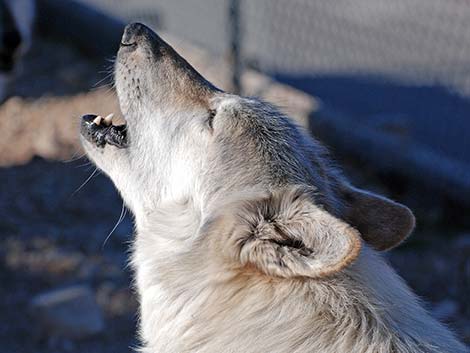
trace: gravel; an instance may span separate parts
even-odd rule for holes
[[[35,296],[31,301],[31,311],[32,315],[36,321],[36,327],[40,328],[39,336],[48,337],[54,336],[76,340],[85,339],[103,332],[105,328],[101,308],[97,305],[94,292],[89,286],[83,285],[75,285],[64,288],[60,288],[41,293]]]

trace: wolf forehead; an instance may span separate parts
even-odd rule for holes
[[[275,106],[258,99],[226,96],[218,98],[213,103],[217,108],[212,124],[214,137],[211,156],[220,162],[222,177],[233,178],[233,173],[238,174],[240,178],[254,177],[250,174],[259,174],[258,180],[272,186],[279,186],[287,184],[307,184],[316,188],[319,201],[332,200],[333,174],[337,173],[324,146],[315,139],[307,136],[305,131],[286,116]]]

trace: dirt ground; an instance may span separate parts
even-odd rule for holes
[[[109,180],[101,174],[83,157],[77,141],[79,116],[88,112],[104,114],[118,111],[114,94],[107,87],[97,88],[97,84],[106,74],[103,64],[90,61],[74,49],[43,38],[38,40],[26,59],[24,70],[13,87],[15,96],[0,106],[0,129],[2,136],[0,143],[0,243],[0,309],[2,320],[0,327],[0,347],[4,353],[75,352],[127,352],[137,345],[136,330],[138,306],[132,288],[130,271],[127,266],[128,246],[132,238],[132,218],[128,214],[108,238],[123,209],[122,201]],[[447,322],[466,342],[470,342],[470,305],[468,299],[470,284],[470,230],[451,225],[452,215],[443,218],[441,208],[425,202],[418,216],[418,230],[410,241],[387,255],[394,266],[416,292],[424,298],[433,314]],[[31,312],[31,301],[37,294],[77,284],[90,286],[104,317],[105,331],[90,337],[75,339],[55,335],[39,326]],[[375,174],[358,165],[357,161],[347,161],[347,173],[360,185],[391,195],[404,202],[414,204],[414,194],[392,188],[386,182],[387,176]]]

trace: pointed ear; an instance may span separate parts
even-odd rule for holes
[[[341,192],[346,204],[345,220],[359,230],[363,239],[374,248],[381,251],[390,249],[396,246],[409,236],[415,225],[415,219],[413,213],[405,206],[378,195],[362,190],[353,187],[346,184],[342,186]]]
[[[309,190],[302,187],[294,187],[259,196],[255,198],[235,202],[219,211],[205,229],[211,233],[211,242],[218,252],[234,261],[235,266],[255,268],[268,275],[287,278],[300,277],[321,278],[338,273],[358,257],[361,246],[360,234],[353,228],[314,204]]]

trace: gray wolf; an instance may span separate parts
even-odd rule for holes
[[[317,352],[326,353],[359,352],[381,353],[390,352],[467,352],[466,347],[447,329],[428,314],[418,299],[382,257],[382,252],[400,244],[413,230],[415,219],[409,209],[384,197],[353,187],[331,162],[324,148],[276,108],[259,100],[224,93],[207,81],[156,34],[142,24],[137,23],[126,26],[115,64],[115,82],[120,105],[127,124],[115,126],[110,117],[84,116],[81,123],[82,143],[90,159],[111,178],[135,217],[136,234],[132,258],[140,304],[140,333],[143,352]]]

